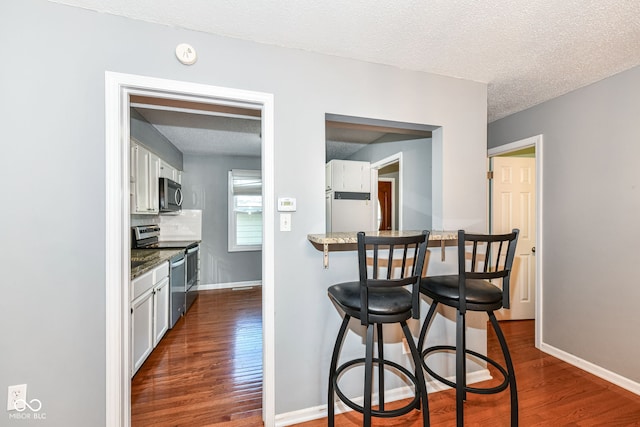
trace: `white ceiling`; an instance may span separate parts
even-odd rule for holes
[[[640,64],[640,0],[410,0],[406,1],[382,0],[180,0],[50,0],[57,2],[148,21],[268,44],[294,48],[488,83],[488,123]]]
[[[401,2],[390,0],[243,0],[49,0],[56,2],[147,21],[263,43],[332,55],[488,83],[488,123],[640,64],[640,0],[410,0]],[[217,154],[260,155],[260,120],[234,120],[154,110],[140,111],[151,123],[185,153],[201,153],[205,150]],[[382,135],[327,130],[327,158],[343,158],[361,147],[363,137],[369,142]]]

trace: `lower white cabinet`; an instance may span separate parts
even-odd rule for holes
[[[154,349],[167,331],[169,326],[169,278],[165,277],[154,289],[153,300],[154,303],[153,342]]]
[[[154,315],[153,310],[154,306],[153,295],[153,289],[150,289],[132,303],[131,331],[132,347],[132,377],[151,353],[154,347],[153,325],[154,321]]]
[[[131,377],[135,374],[162,338],[168,329],[169,323],[169,274],[168,261],[133,280],[131,284],[131,292],[132,296],[131,309]]]

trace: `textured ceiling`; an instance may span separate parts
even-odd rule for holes
[[[214,0],[50,0],[57,2],[148,21],[264,43],[350,58],[488,83],[488,123],[640,64],[640,0],[409,0],[400,2],[389,0]]]
[[[136,107],[137,111],[184,154],[197,155],[206,154],[225,155],[248,156],[259,157],[261,153],[261,119],[248,119],[207,115]]]

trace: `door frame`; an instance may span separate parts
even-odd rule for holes
[[[497,147],[491,148],[487,150],[488,164],[492,157],[506,154],[526,148],[535,147],[536,187],[536,238],[535,269],[536,277],[535,290],[536,294],[535,309],[535,344],[536,348],[540,349],[543,338],[543,282],[542,278],[543,256],[543,193],[543,135],[539,134],[528,138],[523,139]],[[491,199],[489,196],[488,206],[491,206]],[[488,227],[490,226],[491,218],[492,217],[488,216],[489,223]]]
[[[403,192],[402,188],[403,178],[403,152],[399,152],[392,155],[382,159],[376,162],[371,163],[371,168],[378,170],[390,164],[398,163],[399,172],[398,173],[399,178],[398,183],[398,230],[403,230]],[[377,194],[377,192],[377,181],[375,190]]]
[[[129,427],[131,422],[130,347],[129,297],[130,293],[129,243],[130,233],[129,178],[130,130],[129,94],[153,95],[167,99],[194,100],[210,104],[237,105],[262,110],[262,147],[263,207],[262,296],[263,346],[263,418],[265,427],[275,426],[275,364],[274,219],[274,98],[272,94],[136,75],[106,71],[105,76],[105,214],[106,230],[105,234],[106,348],[106,426]]]

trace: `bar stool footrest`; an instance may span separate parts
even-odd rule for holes
[[[509,375],[506,369],[497,362],[487,356],[465,348],[465,355],[470,355],[485,361],[495,367],[501,374],[503,379],[502,383],[494,387],[476,387],[466,386],[464,391],[478,394],[491,394],[498,393],[505,390],[509,385]],[[422,364],[425,369],[432,377],[454,389],[456,388],[456,383],[445,378],[435,372],[427,366],[426,359],[430,353],[439,352],[456,352],[456,346],[446,345],[436,346],[430,347],[422,351],[421,356],[422,360]]]
[[[389,366],[394,368],[406,376],[410,380],[414,387],[415,393],[413,400],[403,407],[391,410],[371,410],[371,415],[376,417],[385,418],[397,417],[408,413],[414,409],[421,409],[420,396],[418,384],[415,374],[411,372],[406,368],[395,362],[386,359],[382,362],[385,366]],[[338,367],[332,380],[334,385],[335,392],[343,403],[344,403],[352,409],[360,413],[364,413],[364,407],[357,404],[347,397],[340,389],[338,383],[338,379],[341,373],[347,369],[355,365],[365,364],[365,357],[348,361]],[[379,364],[381,359],[373,357],[373,365]]]

